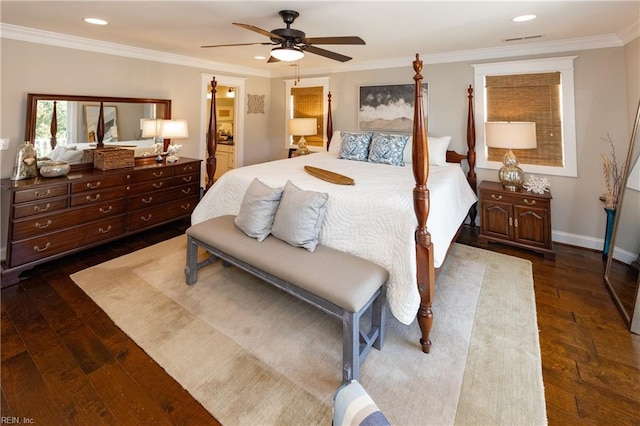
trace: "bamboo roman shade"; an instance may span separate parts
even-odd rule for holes
[[[323,105],[324,95],[322,86],[316,86],[314,87],[307,87],[291,88],[291,95],[293,99],[293,114],[292,118],[317,118],[317,128],[324,129],[323,117]],[[306,145],[323,147],[323,138],[322,131],[320,130],[315,135],[305,136]],[[295,136],[293,141],[294,145],[300,137]]]
[[[486,86],[487,122],[498,121],[535,122],[536,126],[537,148],[528,150],[512,150],[521,164],[528,164],[559,167],[563,167],[563,151],[561,109],[561,73],[557,72],[527,74],[486,76]],[[500,162],[506,150],[495,148],[488,148],[488,160]]]

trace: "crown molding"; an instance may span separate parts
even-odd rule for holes
[[[622,46],[637,37],[640,32],[640,26],[637,22],[619,35],[613,34],[555,41],[525,42],[517,44],[505,43],[497,47],[437,53],[421,53],[421,60],[426,64],[436,64],[471,61],[477,61],[510,57],[545,54]],[[0,37],[36,43],[113,55],[220,71],[229,69],[229,64],[203,60],[197,58],[95,40],[7,24],[0,23]],[[301,70],[301,76],[405,67],[408,62],[412,61],[414,57],[398,57],[377,61],[368,61],[337,64],[333,67],[313,68]],[[291,72],[262,70],[254,68],[233,65],[234,73],[245,75],[270,78],[277,77],[281,78],[290,76]]]
[[[228,70],[229,64],[203,60],[197,58],[119,44],[106,42],[24,27],[0,23],[0,37],[40,44],[52,45],[60,47],[94,52],[111,55],[193,67],[219,71]],[[271,78],[271,72],[253,68],[234,65],[234,73]]]

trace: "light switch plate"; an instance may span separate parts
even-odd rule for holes
[[[8,150],[9,148],[9,139],[0,139],[0,150]]]

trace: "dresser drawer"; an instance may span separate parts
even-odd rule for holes
[[[156,181],[160,179],[169,178],[173,177],[173,167],[155,167],[150,169],[142,170],[138,170],[131,175],[130,181],[133,183],[148,181]]]
[[[199,175],[200,167],[200,163],[198,162],[194,162],[190,163],[180,164],[174,167],[175,171],[175,175],[198,173]]]
[[[45,186],[32,189],[28,189],[16,191],[14,197],[14,204],[33,201],[67,195],[68,191],[68,184],[57,184],[59,185]]]
[[[67,197],[62,197],[58,198],[54,198],[45,200],[39,202],[14,205],[14,211],[13,215],[14,219],[47,213],[66,208],[68,201]]]
[[[193,183],[198,183],[199,181],[199,176],[200,176],[198,172],[194,173],[186,174],[181,174],[177,175],[173,178],[174,186],[178,186]]]
[[[172,201],[196,195],[200,192],[197,183],[180,187],[171,188],[166,190],[153,192],[132,196],[129,199],[129,208],[131,211],[158,205]]]
[[[132,184],[128,186],[128,190],[130,194],[138,194],[150,192],[167,189],[173,186],[173,180],[172,176],[167,178],[146,181]]]
[[[198,196],[162,204],[162,205],[151,207],[135,211],[129,214],[129,231],[137,230],[187,216],[192,212],[199,200]]]
[[[126,228],[126,215],[122,215],[99,221],[93,222],[73,228],[62,230],[33,238],[12,243],[11,246],[11,258],[7,260],[9,267],[12,267],[41,259],[101,241],[123,235]]]
[[[72,183],[71,188],[71,193],[77,193],[89,191],[104,190],[102,189],[117,187],[122,187],[128,183],[128,179],[126,174],[122,174],[118,175],[112,176],[107,176],[100,178],[93,179],[89,181],[80,182],[76,182]]]
[[[114,189],[109,189],[87,193],[78,194],[71,197],[71,206],[74,207],[83,205],[94,204],[100,203],[104,201],[113,200],[120,198],[125,198],[126,194],[125,188],[112,188]]]
[[[75,225],[125,213],[126,209],[126,199],[119,199],[117,200],[103,202],[98,204],[57,213],[38,216],[37,218],[29,218],[15,221],[13,229],[13,240],[20,240],[38,235],[41,235],[61,229],[71,227]]]

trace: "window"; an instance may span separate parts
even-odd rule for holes
[[[294,118],[316,118],[319,130],[317,135],[305,136],[308,148],[312,151],[319,151],[326,148],[326,132],[328,108],[327,97],[329,82],[329,77],[322,77],[299,80],[286,80],[286,115],[285,126],[286,142],[285,144],[287,149],[294,148],[298,137],[289,134],[288,123],[289,119]]]
[[[501,158],[505,150],[487,148],[484,142],[484,123],[488,121],[536,121],[537,148],[533,150],[522,150],[516,152],[517,157],[528,173],[535,173],[568,176],[577,176],[573,70],[573,61],[575,57],[556,58],[473,65],[475,73],[475,86],[483,90],[476,90],[475,116],[482,127],[477,133],[478,160],[476,165],[480,168],[499,169],[502,165]]]

